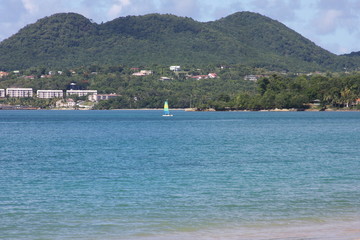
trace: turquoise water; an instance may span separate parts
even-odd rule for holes
[[[193,112],[173,111],[174,118],[161,118],[162,111],[0,111],[0,239],[338,239],[360,239],[360,112]]]

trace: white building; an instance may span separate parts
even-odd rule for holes
[[[0,89],[0,98],[4,98],[6,96],[5,93],[5,89]]]
[[[167,77],[162,77],[158,80],[162,81],[166,81],[173,80],[171,78]]]
[[[112,98],[115,98],[121,95],[115,94],[96,94],[94,95],[89,96],[89,100],[91,101],[95,101],[97,102],[103,100],[108,100]]]
[[[9,97],[32,97],[33,95],[33,89],[31,88],[7,88],[6,91],[6,95]]]
[[[74,95],[76,95],[80,97],[83,96],[93,95],[97,95],[97,90],[67,90],[66,93],[67,96]]]
[[[75,108],[76,104],[76,102],[72,99],[67,99],[65,100],[60,100],[56,102],[56,107],[59,108]]]
[[[173,71],[181,71],[181,67],[179,66],[170,66],[170,70]]]
[[[152,74],[152,71],[150,70],[142,70],[139,72],[134,73],[131,75],[136,76],[147,76]]]
[[[258,80],[259,76],[255,75],[246,75],[244,78],[244,80],[249,81],[255,81],[256,82]]]
[[[40,98],[48,99],[51,98],[63,98],[63,91],[61,90],[37,90],[37,97]]]

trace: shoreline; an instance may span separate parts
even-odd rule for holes
[[[228,110],[224,111],[208,110],[190,110],[187,108],[176,108],[174,109],[168,109],[171,111],[175,111],[196,112],[356,112],[360,111],[360,110],[354,109],[324,109],[326,110],[310,109],[301,110],[295,109],[279,109],[259,110]],[[141,108],[139,109],[108,109],[111,111],[128,111],[126,110],[133,111],[163,111],[163,109],[161,108]],[[101,110],[100,110],[98,111],[103,111]]]
[[[198,112],[359,112],[360,109],[335,109],[331,108],[323,109],[273,109],[251,110],[228,110],[218,111],[214,109],[199,110],[195,108],[171,108],[168,110],[173,111]],[[47,110],[70,111],[75,111],[73,110],[80,111],[88,110],[103,111],[163,111],[163,108],[141,108],[135,109],[137,108],[123,109],[86,109],[80,108],[76,109],[72,108],[56,108],[44,109],[33,107],[5,106],[0,107],[0,111],[5,110],[12,110],[10,111],[19,110]]]

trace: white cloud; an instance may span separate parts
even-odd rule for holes
[[[29,14],[37,14],[39,11],[39,7],[35,2],[34,0],[22,0],[22,2],[25,8]]]
[[[340,21],[344,14],[342,11],[338,10],[330,9],[331,10],[322,11],[316,18],[314,22],[315,22],[315,26],[319,34],[328,34],[334,32],[337,28]]]
[[[301,6],[302,1],[300,0],[252,0],[251,2],[252,8],[253,10],[265,15],[281,21],[290,21],[295,19],[296,17],[296,12]]]
[[[120,14],[122,13],[123,9],[131,4],[131,1],[129,0],[117,0],[117,2],[112,5],[109,9],[108,11],[108,15],[110,18],[114,18],[119,17]]]
[[[315,26],[320,33],[324,33],[326,34],[337,31],[339,29],[346,29],[350,33],[359,31],[358,27],[360,22],[360,5],[359,1],[355,0],[340,0],[342,1],[334,0],[319,0],[317,6],[316,6],[318,11],[317,15],[314,19]]]
[[[202,10],[203,10],[202,6],[198,3],[200,1],[196,0],[161,0],[160,2],[160,6],[159,10],[164,13],[170,13],[181,16],[185,16],[195,18],[197,19],[200,18]]]

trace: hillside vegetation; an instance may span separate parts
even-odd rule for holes
[[[252,67],[258,67],[281,71],[337,71],[346,68],[358,68],[358,57],[338,56],[319,47],[299,34],[280,23],[262,15],[249,12],[239,12],[215,21],[202,23],[189,18],[179,17],[172,15],[151,14],[142,16],[133,16],[121,17],[105,23],[98,24],[78,14],[72,13],[62,13],[41,19],[36,22],[25,27],[16,34],[0,43],[0,70],[6,70],[25,69],[33,67],[41,67],[68,68],[92,65],[90,64],[113,65],[120,64],[138,66],[143,66],[156,64],[167,65],[188,65],[205,66],[211,64],[240,64]]]

